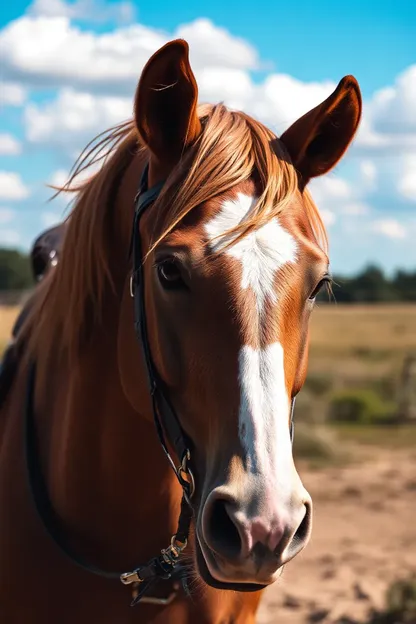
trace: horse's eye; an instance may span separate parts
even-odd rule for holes
[[[330,276],[326,276],[322,279],[321,279],[308,298],[310,302],[311,301],[314,301],[317,296],[323,287],[324,285],[331,284],[331,280],[332,281]]]
[[[159,279],[161,284],[164,289],[179,289],[184,287],[185,285],[182,278],[180,270],[176,261],[172,259],[168,259],[161,262],[157,265],[157,270]]]

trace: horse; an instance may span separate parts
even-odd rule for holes
[[[329,97],[292,124],[279,138],[253,117],[220,104],[198,104],[198,86],[190,64],[188,43],[176,39],[161,47],[147,62],[138,81],[132,118],[100,136],[94,149],[81,155],[74,173],[102,159],[100,169],[77,190],[58,264],[37,285],[25,323],[17,336],[21,349],[20,360],[0,414],[0,612],[6,624],[91,624],[254,623],[262,592],[278,579],[284,566],[305,548],[311,534],[312,502],[294,465],[291,440],[293,403],[305,380],[308,355],[308,323],[318,291],[330,281],[327,233],[307,187],[308,181],[333,169],[352,142],[361,117],[361,93],[355,77],[345,76]]]

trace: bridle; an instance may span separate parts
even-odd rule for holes
[[[58,517],[52,506],[40,465],[34,409],[34,397],[36,373],[35,361],[30,364],[26,393],[25,416],[25,438],[26,460],[29,485],[34,503],[41,521],[48,534],[62,552],[76,565],[86,571],[107,579],[117,579],[125,585],[131,585],[133,596],[131,607],[141,601],[156,604],[168,604],[177,592],[172,593],[168,599],[150,598],[146,596],[159,580],[167,580],[180,579],[186,591],[183,567],[180,563],[180,555],[186,547],[193,513],[191,500],[195,491],[195,480],[190,465],[193,448],[192,442],[183,430],[177,415],[166,394],[164,384],[157,371],[152,359],[147,330],[144,295],[144,271],[142,247],[140,235],[140,222],[143,215],[149,207],[160,195],[164,182],[159,183],[148,189],[148,164],[142,174],[139,190],[135,199],[135,207],[130,249],[133,267],[130,283],[130,293],[134,301],[134,323],[136,335],[142,347],[147,373],[154,422],[159,441],[182,489],[182,498],[177,530],[171,539],[170,545],[146,563],[128,572],[109,572],[94,566],[72,551],[63,533]],[[293,442],[293,415],[295,398],[291,398],[290,435]],[[166,436],[172,446],[179,461],[179,466],[175,463],[168,449]]]

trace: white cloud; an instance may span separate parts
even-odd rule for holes
[[[15,216],[15,212],[11,209],[6,207],[0,207],[0,224],[3,224],[8,223],[13,220]]]
[[[199,84],[201,101],[216,102],[223,99],[230,107],[244,109],[280,132],[297,118],[326,98],[337,84],[331,81],[305,83],[285,74],[269,73],[263,81],[255,83],[250,72],[264,66],[255,48],[248,42],[217,26],[205,17],[180,26],[172,34],[136,23],[114,28],[111,32],[97,33],[80,29],[70,20],[102,18],[114,9],[118,11],[121,5],[106,4],[104,0],[76,0],[72,4],[61,0],[35,0],[27,14],[7,25],[0,33],[0,53],[2,57],[4,75],[10,79],[37,87],[50,86],[114,98],[128,95],[131,110],[134,90],[141,71],[151,54],[168,41],[176,37],[184,37],[190,44],[191,61]],[[393,151],[416,151],[416,64],[404,70],[393,84],[377,91],[364,105],[364,115],[352,152],[377,154]],[[371,171],[366,163],[363,167],[363,176],[375,178],[374,165]],[[90,135],[94,133],[96,127],[103,128],[102,124],[92,124]]]
[[[191,44],[191,57],[194,70],[206,70],[213,67],[220,69],[248,70],[256,67],[259,63],[256,51],[250,44],[220,28],[207,19],[199,19],[190,24],[178,28],[177,32],[170,34],[138,24],[120,28],[101,34],[81,30],[72,24],[69,16],[59,13],[55,16],[40,15],[36,16],[27,15],[10,23],[0,33],[0,50],[5,75],[24,81],[33,86],[54,85],[66,85],[86,91],[106,93],[129,93],[131,98],[142,68],[152,54],[166,42],[185,33]]]
[[[323,208],[324,209],[320,209],[320,214],[326,227],[330,227],[335,223],[336,219],[336,215],[331,211],[327,209]]]
[[[416,65],[412,65],[399,74],[394,84],[386,87],[375,92],[371,99],[365,103],[363,116],[356,142],[357,150],[370,152],[374,154],[390,152],[407,152],[416,151]]]
[[[108,22],[125,23],[129,23],[133,21],[135,16],[135,8],[131,2],[119,2],[112,4],[107,3],[102,0],[75,0],[75,2],[68,3],[62,0],[35,0],[29,8],[28,13],[34,16],[57,17],[65,17],[76,20],[100,24]]]
[[[72,152],[75,147],[80,149],[98,133],[132,116],[132,102],[130,98],[105,97],[99,97],[86,93],[77,92],[69,88],[62,89],[56,99],[44,105],[31,104],[27,106],[24,117],[28,141],[35,143],[45,143],[49,145],[60,146]]]
[[[0,133],[0,155],[18,155],[21,151],[21,147],[20,142],[11,135],[7,133]]]
[[[23,86],[16,83],[8,82],[0,82],[0,106],[22,106],[26,99],[26,91]],[[1,38],[1,32],[0,34],[0,40]]]
[[[183,38],[189,43],[191,63],[196,67],[215,66],[219,68],[224,66],[237,69],[255,69],[259,67],[259,63],[258,54],[255,48],[245,40],[231,35],[229,31],[225,29],[214,25],[211,20],[204,18],[199,18],[191,23],[179,26],[174,35],[176,37]]]
[[[48,184],[58,187],[63,187],[67,183],[69,175],[69,171],[59,169],[52,174]],[[100,162],[94,165],[83,171],[74,179],[73,184],[75,185],[83,182],[87,180],[97,172],[101,167],[102,163]]]
[[[360,170],[361,174],[362,182],[367,188],[375,188],[378,173],[377,168],[374,162],[370,160],[362,160],[360,164]]]
[[[0,229],[0,244],[6,246],[12,246],[17,244],[21,241],[21,237],[18,231],[14,230],[6,229]]]
[[[12,201],[26,199],[29,195],[29,191],[23,182],[19,174],[14,172],[0,171],[0,200]]]
[[[403,172],[400,179],[398,183],[398,191],[404,198],[412,201],[416,201],[416,153],[414,154],[410,154],[405,156],[403,160]]]
[[[167,36],[138,24],[117,29],[109,33],[99,34],[81,30],[70,23],[70,19],[66,16],[50,17],[41,16],[37,17],[24,16],[6,26],[0,34],[0,52],[5,75],[25,82],[33,86],[49,86],[70,85],[94,91],[98,90],[116,93],[120,91],[131,92],[144,64],[155,50],[168,40]]]
[[[365,202],[366,187],[362,185],[354,185],[345,179],[331,173],[330,175],[314,179],[310,184],[310,190],[326,225],[331,226],[340,217],[348,217],[351,223],[351,218],[355,217],[367,215],[371,212],[371,207]]]
[[[385,218],[383,219],[379,219],[372,222],[371,227],[372,231],[391,239],[402,239],[406,238],[406,230],[401,223],[399,223],[396,219],[390,218]]]
[[[345,215],[356,216],[360,216],[369,214],[371,210],[369,206],[365,202],[356,201],[354,202],[349,202],[341,206],[340,212]]]
[[[375,130],[382,133],[398,134],[411,132],[416,134],[416,63],[401,73],[397,78],[394,86],[390,86],[380,90],[376,93],[372,100],[371,107],[371,117]]]
[[[323,202],[330,198],[331,201],[348,200],[353,196],[353,189],[349,183],[344,179],[331,174],[327,176],[313,179],[310,184],[310,189],[314,197],[317,202]]]
[[[270,125],[281,133],[294,121],[324,100],[335,89],[336,84],[328,81],[320,83],[313,82],[305,83],[285,74],[269,74],[264,82],[255,89],[253,102],[248,102],[247,110],[266,123]]]

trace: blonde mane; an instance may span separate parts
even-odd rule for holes
[[[37,289],[26,328],[30,337],[31,351],[47,352],[58,347],[70,353],[76,353],[88,337],[90,325],[101,317],[104,295],[109,286],[114,290],[113,263],[109,249],[109,238],[114,215],[112,197],[118,182],[121,186],[124,172],[139,150],[146,151],[141,145],[133,122],[129,121],[107,131],[86,147],[75,164],[68,181],[58,192],[71,191],[77,194],[68,222],[60,263]],[[298,191],[297,174],[283,145],[270,130],[244,113],[228,110],[223,104],[200,106],[198,113],[202,122],[203,130],[195,145],[190,148],[168,178],[154,210],[155,217],[152,250],[197,206],[229,190],[254,175],[258,177],[262,192],[251,216],[231,231],[237,240],[253,229],[262,225],[281,212]],[[304,191],[304,206],[317,242],[326,252],[327,242],[325,229],[319,213],[308,192]],[[86,181],[77,183],[79,175],[98,163],[102,163],[100,170]],[[126,274],[128,270],[127,251],[129,241],[125,241],[126,249]],[[133,215],[133,206],[126,207]]]

